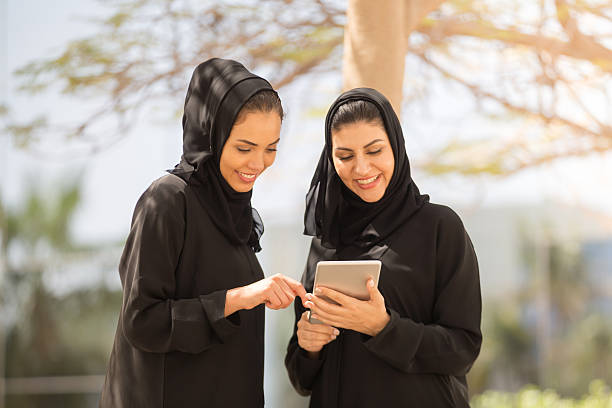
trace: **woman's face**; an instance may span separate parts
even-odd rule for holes
[[[333,162],[337,173],[344,184],[364,201],[369,202],[376,202],[382,198],[393,174],[394,166],[394,155],[386,131],[378,124],[358,122],[342,126],[338,131],[332,131]]]
[[[247,192],[251,190],[257,177],[268,167],[273,164],[276,154],[276,148],[280,138],[281,118],[277,112],[249,112],[239,122],[235,123],[223,148],[220,160],[220,172],[228,184],[237,192]]]

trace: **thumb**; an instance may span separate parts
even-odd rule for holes
[[[370,277],[367,282],[366,286],[369,293],[370,299],[372,301],[376,300],[378,296],[378,291],[375,285],[373,278]]]

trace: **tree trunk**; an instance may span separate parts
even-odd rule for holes
[[[445,0],[388,0],[382,1],[360,0],[349,0],[344,38],[343,75],[344,81],[343,86],[344,90],[360,87],[368,87],[377,89],[389,99],[399,117],[401,111],[405,55],[410,33],[416,29],[424,17],[439,6]]]

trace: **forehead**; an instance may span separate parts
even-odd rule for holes
[[[271,143],[279,137],[281,125],[281,119],[278,113],[274,111],[268,112],[255,111],[246,113],[240,121],[234,124],[231,130],[228,140],[241,139],[245,139],[255,143],[264,142],[270,139],[267,143]]]
[[[362,147],[374,140],[379,139],[382,141],[376,143],[389,143],[389,138],[384,128],[377,124],[362,122],[358,122],[345,125],[339,129],[332,132],[331,136],[333,147],[345,147],[349,148],[358,147]]]

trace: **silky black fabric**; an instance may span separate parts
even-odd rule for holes
[[[250,73],[241,65],[233,61],[212,59],[196,67],[187,95],[183,123],[183,155],[180,163],[167,175],[152,183],[136,204],[129,235],[120,261],[119,272],[123,289],[123,302],[100,404],[102,408],[221,407],[263,407],[264,306],[239,311],[225,318],[226,290],[250,284],[265,277],[255,255],[264,225],[250,205],[251,193],[237,193],[227,184],[219,170],[219,158],[236,116],[246,101],[257,92],[272,89],[266,81]]]
[[[382,94],[372,88],[357,88],[341,94],[328,111],[325,124],[325,145],[314,174],[306,200],[305,223],[305,234],[315,236],[321,239],[324,246],[331,248],[337,248],[348,245],[356,245],[367,248],[381,241],[403,223],[430,198],[426,195],[421,195],[410,174],[410,168],[401,127],[390,103]],[[337,174],[333,165],[332,155],[331,125],[333,117],[341,105],[354,100],[363,100],[373,103],[379,110],[393,151],[395,163],[393,174],[383,197],[375,203],[368,203],[362,200],[345,186]]]
[[[469,237],[460,219],[454,211],[446,206],[430,203],[426,196],[421,196],[411,180],[392,180],[383,199],[373,205],[350,205],[357,200],[343,192],[330,160],[331,142],[329,135],[330,112],[338,107],[336,102],[328,114],[326,148],[319,163],[308,199],[305,231],[314,235],[302,281],[307,291],[312,291],[317,261],[326,260],[378,259],[383,263],[378,287],[384,298],[390,321],[380,333],[373,337],[342,328],[337,339],[324,346],[319,359],[310,359],[297,341],[297,323],[306,309],[296,302],[294,332],[287,349],[285,364],[292,383],[300,395],[311,395],[310,408],[407,407],[469,407],[466,375],[479,353],[482,337],[480,329],[481,313],[481,298],[477,258]],[[377,103],[382,112],[396,160],[396,166],[393,177],[409,177],[401,133],[397,119],[383,96],[372,90],[354,90],[341,95],[340,101],[353,97]],[[348,234],[343,231],[346,226],[352,228]],[[360,222],[360,216],[369,218]]]
[[[174,175],[166,175],[152,184],[143,194],[136,205],[131,228],[120,262],[119,271],[123,288],[123,301],[100,403],[101,408],[222,407],[263,407],[264,335],[264,305],[248,310],[241,310],[224,318],[226,293],[228,289],[250,284],[265,277],[252,249],[246,244],[236,245],[218,228],[201,204],[192,187]]]
[[[274,91],[272,87],[266,80],[251,73],[241,64],[235,61],[213,58],[196,67],[189,85],[185,101],[183,120],[183,153],[180,163],[170,172],[185,180],[196,192],[199,199],[217,226],[233,243],[240,244],[248,243],[257,253],[260,249],[259,240],[263,231],[263,224],[256,210],[251,207],[251,199],[252,191],[241,193],[234,191],[223,178],[219,170],[219,162],[222,150],[237,116],[240,110],[250,97],[261,91]]]

